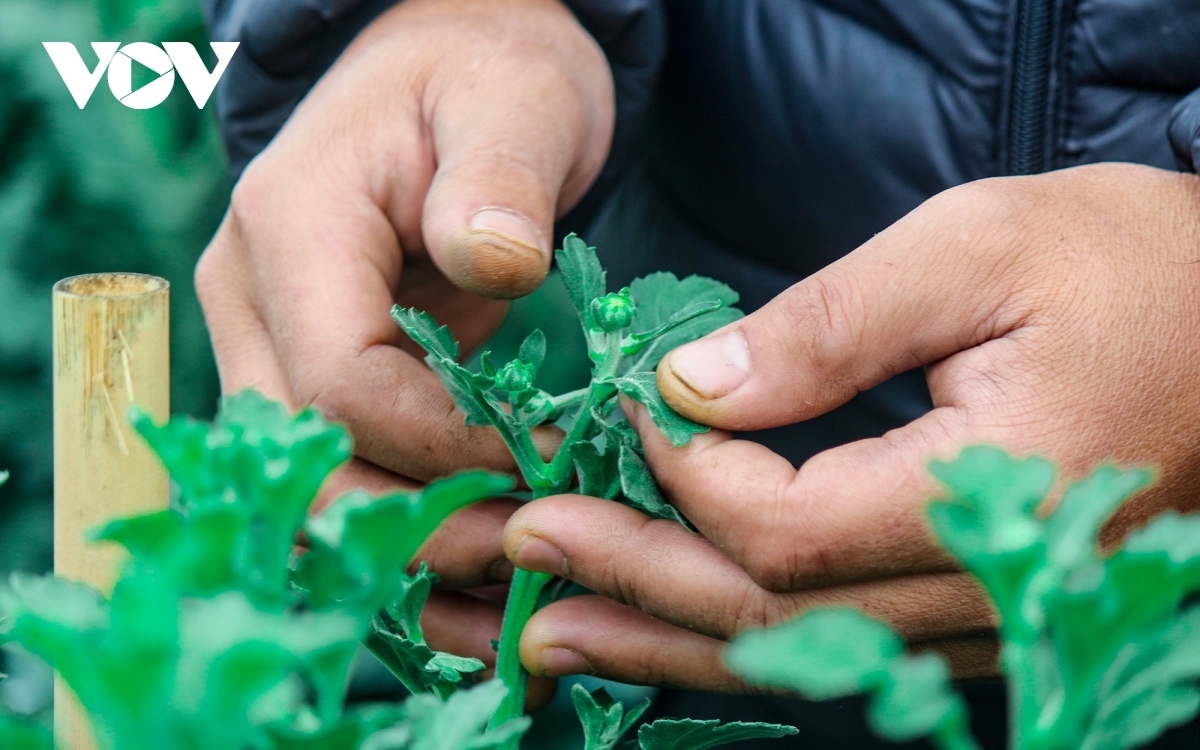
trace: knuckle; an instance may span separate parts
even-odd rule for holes
[[[788,305],[785,318],[789,323],[788,330],[777,333],[785,341],[796,336],[797,321],[810,332],[806,341],[801,341],[807,350],[806,366],[826,380],[837,381],[848,377],[846,370],[854,360],[863,343],[865,305],[860,293],[848,273],[830,267],[803,282],[801,294],[787,295]]]
[[[272,180],[266,162],[260,157],[249,164],[232,190],[230,201],[230,222],[239,231],[253,225],[254,219],[264,214],[273,192]]]
[[[193,280],[196,294],[202,308],[208,310],[215,304],[214,296],[222,282],[222,276],[219,259],[214,248],[210,247],[198,259],[193,275]]]
[[[1010,176],[975,180],[944,191],[927,200],[918,210],[919,214],[926,215],[933,221],[944,222],[948,216],[968,232],[971,227],[982,227],[993,232],[998,226],[1017,234],[1035,220],[1038,207],[1044,203],[1047,196],[1041,183],[1033,177]]]
[[[787,555],[774,544],[753,543],[742,554],[741,565],[752,581],[761,588],[770,591],[787,590],[790,586],[792,577],[788,569]]]

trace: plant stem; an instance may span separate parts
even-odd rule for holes
[[[547,465],[538,456],[536,463],[522,460],[513,448],[514,442],[507,440],[536,499],[568,490],[573,476],[573,466],[569,450],[570,446],[587,438],[595,423],[593,411],[615,395],[616,389],[610,382],[621,362],[620,336],[616,334],[606,335],[604,359],[597,364],[589,387],[551,398],[556,408],[580,404],[575,421],[552,460]],[[528,677],[528,673],[521,664],[519,652],[520,637],[535,609],[542,591],[553,575],[517,569],[514,573],[503,619],[497,657],[496,676],[509,690],[489,723],[489,728],[494,728],[523,715]],[[519,735],[507,741],[499,750],[519,750]],[[537,472],[526,473],[526,466],[537,466]]]
[[[533,613],[542,589],[554,577],[549,574],[517,569],[514,573],[506,606],[499,643],[499,652],[497,656],[496,676],[508,688],[508,692],[489,722],[489,728],[494,728],[523,715],[525,702],[528,673],[520,663],[519,644],[522,631]],[[514,737],[503,746],[501,750],[516,750],[519,746],[519,737]]]
[[[555,396],[550,398],[550,403],[556,412],[561,412],[581,402],[588,394],[590,390],[589,386]]]

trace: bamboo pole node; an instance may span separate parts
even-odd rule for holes
[[[169,417],[169,283],[158,277],[129,273],[79,275],[58,282],[53,289],[54,480],[54,564],[56,575],[109,593],[125,558],[114,544],[86,544],[85,533],[117,518],[166,509],[169,505],[169,484],[165,469],[129,425],[126,415],[135,404],[160,421]],[[55,735],[58,746],[81,750],[97,747],[86,717],[71,692],[58,678],[55,685]]]

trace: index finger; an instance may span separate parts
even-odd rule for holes
[[[356,454],[373,463],[414,479],[427,480],[469,466],[511,471],[515,465],[497,433],[490,427],[469,427],[434,374],[420,361],[400,348],[404,338],[389,316],[402,267],[400,244],[386,214],[357,186],[332,180],[314,180],[287,167],[270,175],[296,185],[286,192],[264,185],[260,175],[247,175],[239,187],[230,217],[205,255],[210,326],[231,326],[230,310],[259,317],[262,331],[260,347],[273,349],[296,405],[315,405],[329,419],[345,423],[356,439]],[[223,372],[242,367],[253,358],[245,352],[220,362]]]
[[[930,458],[949,454],[961,443],[963,412],[944,406],[885,436],[844,445],[818,454],[798,469],[764,446],[717,431],[696,435],[687,445],[677,448],[656,429],[642,406],[636,405],[628,410],[644,444],[648,465],[674,504],[704,535],[742,567],[762,588],[782,592],[918,573],[950,571],[957,567],[934,541],[924,518],[924,502],[936,496],[938,490],[924,468]]]

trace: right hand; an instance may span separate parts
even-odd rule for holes
[[[566,8],[554,0],[404,0],[365,29],[310,93],[268,148],[249,165],[234,191],[230,211],[196,268],[197,290],[208,322],[224,393],[252,386],[295,409],[309,404],[350,428],[357,458],[328,484],[323,499],[355,486],[383,492],[476,466],[513,473],[516,465],[491,427],[469,427],[437,379],[422,363],[423,354],[388,317],[392,303],[421,308],[449,327],[467,352],[482,341],[503,321],[507,301],[537,288],[550,269],[553,221],[577,203],[596,178],[606,158],[614,126],[614,88],[604,54]],[[471,589],[505,580],[510,571],[501,546],[501,532],[516,503],[496,500],[464,510],[449,520],[419,553],[450,589]],[[442,591],[429,600],[426,632],[432,647],[495,662],[489,639],[497,636],[502,610],[486,597]],[[548,432],[537,438],[551,451],[557,438]]]

